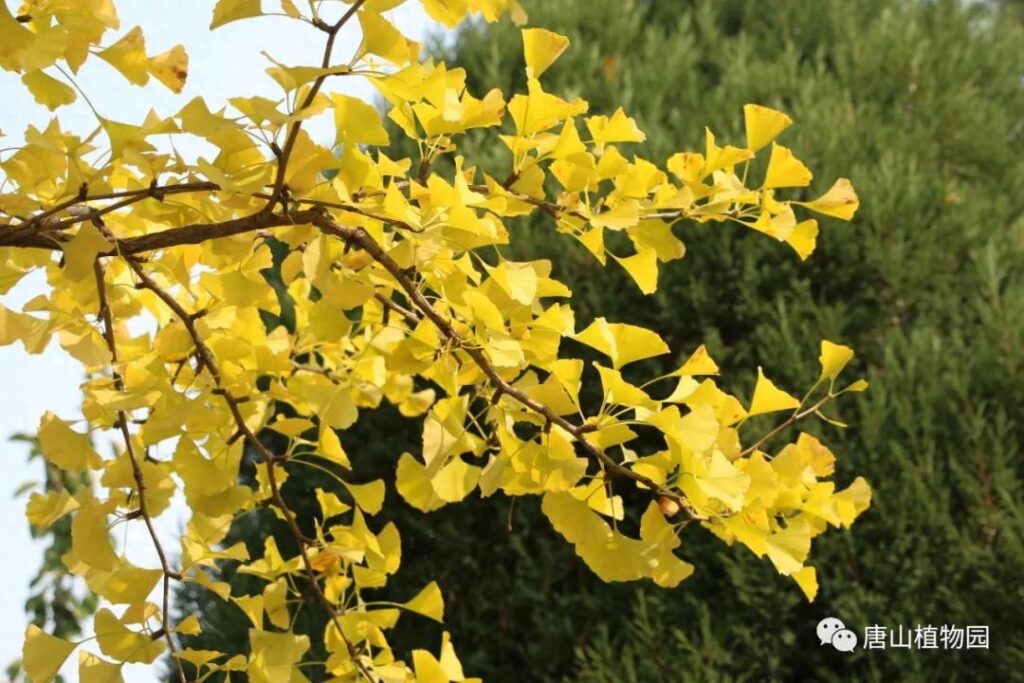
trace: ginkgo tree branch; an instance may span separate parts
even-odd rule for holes
[[[802,410],[798,409],[785,420],[748,446],[742,450],[739,457],[744,457],[751,454],[783,430],[809,415],[813,414],[835,397],[835,394],[830,392],[810,407]]]
[[[291,201],[299,205],[304,205],[334,209],[363,216],[375,220],[390,224],[394,227],[406,230],[410,232],[422,232],[422,230],[402,220],[380,215],[357,205],[347,203],[299,198],[293,198]],[[265,193],[256,193],[252,196],[264,199],[271,199],[272,195]]]
[[[273,211],[275,205],[282,200],[284,189],[285,178],[289,161],[300,132],[303,121],[301,117],[291,123],[287,135],[286,140],[278,155],[277,169],[270,200],[266,207],[266,211]],[[348,10],[332,25],[326,29],[328,35],[320,68],[329,69],[336,39],[340,31],[364,4],[366,0],[356,0]],[[311,106],[329,74],[324,73],[317,77],[313,82],[305,98],[294,113],[299,114]]]
[[[378,292],[373,296],[378,300],[387,308],[394,311],[400,315],[408,322],[413,325],[418,324],[421,320],[419,314],[414,311],[408,309],[394,301],[390,298]]]
[[[165,551],[156,530],[148,507],[144,477],[129,428],[127,415],[124,410],[118,410],[116,424],[122,435],[138,497],[138,516],[143,519],[160,563],[162,572],[162,605],[160,618],[162,635],[166,642],[176,666],[178,678],[183,683],[187,681],[181,661],[177,656],[178,649],[173,637],[169,621],[170,599],[170,579],[182,580],[181,574],[171,568]],[[125,388],[123,378],[117,369],[118,357],[113,317],[106,291],[105,272],[99,257],[94,262],[94,272],[99,303],[99,316],[103,324],[103,336],[111,356],[111,368],[114,386],[117,391],[123,392]]]
[[[362,228],[352,228],[339,225],[325,212],[316,216],[312,222],[322,231],[359,246],[392,275],[418,310],[435,325],[440,332],[465,352],[493,383],[497,391],[512,398],[530,410],[544,418],[547,423],[557,425],[571,435],[576,442],[594,459],[614,475],[629,479],[679,504],[691,518],[701,518],[679,492],[667,488],[648,477],[625,467],[587,439],[586,434],[591,431],[580,425],[575,425],[515,387],[502,377],[479,348],[466,344],[450,322],[434,309],[422,293],[409,279],[400,265]]]
[[[314,204],[313,208],[280,213],[260,212],[236,219],[214,223],[198,223],[150,234],[116,240],[113,249],[101,255],[120,254],[126,256],[186,244],[198,244],[208,240],[242,234],[268,228],[292,225],[310,224],[349,243],[357,244],[394,277],[415,307],[425,316],[448,338],[458,345],[488,377],[498,391],[511,397],[552,424],[556,424],[572,436],[592,458],[605,466],[610,473],[630,479],[679,504],[692,518],[701,519],[682,495],[619,463],[586,438],[586,434],[594,430],[585,425],[575,425],[516,388],[502,378],[480,349],[466,345],[450,323],[441,316],[408,278],[403,270],[364,229],[340,225],[327,214],[327,207]],[[0,246],[19,246],[55,249],[68,238],[64,233],[25,235],[10,241],[6,232],[0,230]],[[383,296],[381,302],[412,322],[418,319],[408,314],[415,312],[400,307]],[[791,418],[744,451],[745,455],[796,419]],[[391,219],[374,215],[373,219],[394,223]],[[139,272],[137,263],[129,258],[134,270]],[[182,308],[181,315],[189,315]]]
[[[112,248],[98,255],[136,255],[146,252],[188,244],[200,244],[209,240],[233,236],[270,228],[309,223],[318,212],[310,210],[287,213],[275,213],[259,212],[238,218],[224,221],[196,223],[144,235],[114,239]],[[18,230],[0,230],[0,247],[20,247],[59,250],[62,244],[69,242],[73,237],[62,232],[43,231],[27,234]]]
[[[587,440],[585,435],[591,430],[581,425],[575,425],[514,387],[500,376],[480,349],[467,346],[448,321],[438,314],[422,294],[408,278],[402,269],[365,230],[339,225],[321,206],[313,209],[283,213],[257,213],[237,219],[215,223],[194,224],[151,234],[118,240],[108,254],[118,253],[127,256],[183,244],[196,244],[212,239],[246,233],[261,229],[289,225],[313,224],[324,232],[358,245],[394,276],[410,300],[443,334],[461,347],[502,393],[507,394],[529,409],[545,418],[546,422],[557,425],[569,433],[591,457],[602,463],[612,474],[630,479],[678,503],[694,517],[698,517],[681,494],[671,490],[617,462],[603,450]],[[57,244],[47,242],[41,234],[22,240],[18,246],[39,246],[45,248],[56,248]],[[136,261],[129,259],[136,273],[140,271]],[[0,231],[0,246],[5,246],[4,234]],[[182,308],[179,315],[189,316]],[[174,298],[164,293],[176,305]]]
[[[175,315],[184,325],[201,360],[201,364],[208,372],[216,388],[215,392],[224,400],[238,431],[257,452],[264,464],[273,504],[280,510],[289,531],[298,547],[313,595],[323,605],[345,646],[355,666],[366,679],[372,681],[372,676],[359,658],[359,654],[354,645],[344,632],[339,619],[339,611],[324,593],[318,582],[317,575],[309,556],[309,545],[297,522],[293,513],[282,496],[275,469],[276,457],[259,439],[246,422],[239,407],[243,401],[226,389],[215,356],[200,334],[195,323],[197,317],[187,312],[174,296],[158,284],[138,260],[129,256],[126,261],[139,280],[141,285],[155,294]]]
[[[159,199],[166,195],[218,190],[219,186],[215,183],[207,181],[179,183],[161,186],[153,184],[146,188],[98,194],[88,194],[88,184],[84,182],[77,195],[33,216],[23,224],[16,225],[17,229],[27,228],[35,228],[47,223],[49,218],[74,206],[99,201],[118,200],[130,198],[136,198],[140,200],[152,197]],[[80,217],[75,217],[75,223],[91,217],[87,214]]]

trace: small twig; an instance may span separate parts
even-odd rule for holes
[[[239,408],[241,401],[224,388],[224,383],[215,358],[196,327],[194,319],[172,295],[157,284],[136,259],[129,257],[125,260],[144,286],[151,291],[166,304],[184,325],[215,386],[214,392],[223,399],[237,427],[236,438],[243,438],[256,450],[264,464],[273,503],[282,513],[286,526],[296,543],[305,568],[312,593],[324,607],[340,637],[345,644],[353,663],[367,680],[374,680],[360,659],[358,651],[342,629],[337,608],[326,596],[319,585],[316,572],[309,557],[309,542],[299,527],[294,514],[283,499],[275,470],[276,457],[259,439],[246,422]]]
[[[271,213],[277,204],[281,204],[282,211],[288,208],[283,201],[283,188],[288,164],[304,120],[300,117],[290,125],[284,145],[277,156],[277,170],[270,199],[264,210]],[[366,0],[356,0],[348,10],[341,16],[337,22],[326,30],[328,36],[325,46],[321,64],[321,68],[326,69],[330,66],[335,41],[340,31],[364,4]],[[323,74],[314,80],[306,96],[294,114],[298,114],[311,106],[327,78],[329,74]]]
[[[357,244],[393,276],[415,307],[438,328],[441,333],[470,357],[498,389],[545,419],[545,425],[554,424],[570,434],[577,443],[594,459],[605,467],[609,473],[629,479],[650,489],[656,494],[675,500],[692,519],[701,519],[680,493],[669,489],[617,462],[603,450],[586,439],[579,426],[554,413],[549,407],[535,400],[505,380],[487,358],[481,349],[465,344],[450,322],[438,313],[406,275],[403,269],[365,230],[338,225],[332,218],[321,213],[312,222],[324,232]]]
[[[148,188],[140,190],[132,190],[93,195],[88,195],[88,184],[84,183],[80,186],[78,195],[31,217],[25,224],[17,226],[18,229],[35,227],[40,225],[48,218],[75,205],[89,202],[131,198],[145,198],[151,196],[151,192],[158,191],[161,195],[216,190],[220,188],[216,183],[208,182],[194,182],[155,187],[152,183]],[[79,217],[77,221],[89,219],[91,217],[87,214]]]
[[[158,632],[164,637],[174,660],[181,683],[187,683],[181,660],[177,656],[178,649],[171,634],[169,618],[170,579],[182,580],[181,574],[171,568],[149,512],[145,492],[144,476],[136,454],[125,411],[120,409],[117,413],[117,425],[122,435],[131,466],[133,478],[138,495],[138,508],[128,513],[126,519],[143,518],[162,568],[163,580],[161,620],[161,628]],[[103,321],[103,335],[111,356],[111,367],[115,389],[122,393],[125,388],[123,378],[116,369],[118,357],[112,314],[107,296],[103,266],[98,258],[93,262],[99,303],[99,314]],[[158,637],[154,632],[154,640]]]
[[[414,311],[405,308],[388,297],[378,292],[374,293],[375,298],[383,304],[386,308],[394,311],[400,315],[408,322],[413,325],[418,324],[421,320],[421,316]]]
[[[751,454],[763,444],[772,438],[786,428],[794,424],[799,420],[815,412],[831,400],[835,396],[830,393],[810,407],[802,411],[798,410],[783,422],[778,425],[742,451],[739,457],[743,457]]]

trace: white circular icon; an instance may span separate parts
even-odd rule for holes
[[[851,630],[847,629],[842,621],[834,617],[828,617],[821,620],[816,627],[816,633],[820,641],[820,645],[830,644],[838,650],[844,652],[851,652],[856,648],[858,641],[857,635]]]
[[[833,636],[837,631],[845,629],[844,623],[839,619],[832,617],[828,617],[823,619],[818,623],[816,631],[818,637],[821,645],[830,644]]]
[[[838,650],[844,652],[851,652],[856,648],[858,639],[856,634],[852,630],[846,629],[842,629],[834,633],[831,643]]]

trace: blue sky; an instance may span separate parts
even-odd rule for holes
[[[129,122],[139,122],[151,108],[161,115],[172,115],[196,95],[204,97],[213,111],[223,105],[228,97],[257,95],[279,98],[279,88],[263,71],[269,64],[259,51],[263,50],[287,65],[320,64],[323,36],[307,25],[274,16],[230,24],[212,32],[207,30],[215,1],[119,0],[117,4],[123,32],[136,25],[143,26],[149,54],[157,54],[183,42],[190,57],[189,78],[183,93],[175,95],[154,80],[145,87],[132,86],[100,59],[88,61],[76,79],[103,117]],[[29,580],[40,565],[42,546],[30,540],[23,514],[25,498],[13,499],[14,490],[26,482],[40,479],[40,466],[27,466],[24,446],[7,441],[10,434],[35,431],[41,415],[49,409],[64,419],[78,419],[82,372],[54,341],[41,355],[28,355],[20,345],[0,347],[0,459],[7,475],[0,479],[0,517],[6,526],[3,538],[7,560],[0,567],[0,668],[19,656],[26,621],[23,611]],[[52,114],[34,102],[16,75],[0,70],[0,98],[5,103],[0,115],[0,148],[18,144],[26,125],[46,126]],[[426,34],[442,30],[423,13],[420,4],[411,0],[388,15],[410,38],[422,41]],[[84,136],[95,127],[95,118],[81,98],[76,103],[57,111],[63,128]],[[35,272],[0,299],[0,304],[15,310],[45,290],[45,277]],[[129,559],[143,566],[158,566],[141,524],[125,538],[120,531],[117,540],[126,544]],[[184,519],[180,505],[158,520],[165,547],[177,548],[173,535]],[[372,100],[373,92],[367,82],[354,78],[333,79],[332,88]],[[325,116],[305,126],[315,138],[327,142],[333,139],[333,123]],[[125,666],[125,681],[135,683],[158,680],[146,666]],[[342,57],[359,42],[358,32],[348,29],[339,36],[337,54]],[[62,672],[68,681],[77,681],[76,654]],[[178,150],[187,156],[202,152],[183,143]],[[98,437],[99,448],[110,449],[110,444]],[[8,3],[14,11],[20,3]],[[276,3],[264,0],[267,8]]]

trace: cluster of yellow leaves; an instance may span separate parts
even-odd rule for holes
[[[110,45],[102,46],[101,42],[108,30],[119,28],[120,24],[114,4],[109,0],[86,2],[47,0],[26,0],[15,18],[5,4],[0,8],[0,68],[22,73],[22,80],[37,102],[51,110],[76,101],[76,91],[66,81],[71,80],[57,63],[62,60],[72,73],[77,73],[90,54],[94,55],[107,62],[132,83],[144,86],[152,76],[176,93],[182,90],[188,74],[188,57],[182,45],[177,45],[157,56],[148,57],[142,28],[136,26]],[[64,79],[57,78],[46,70],[63,75]]]
[[[779,191],[809,186],[812,173],[776,138],[792,123],[787,115],[760,105],[745,106],[746,146],[721,145],[708,129],[704,152],[679,152],[661,166],[625,150],[645,136],[625,111],[589,115],[587,103],[546,92],[539,79],[568,47],[567,38],[537,27],[523,30],[527,92],[470,94],[463,69],[418,59],[420,50],[386,18],[403,0],[345,0],[338,25],[353,16],[363,31],[347,60],[327,59],[324,66],[274,64],[266,71],[282,88],[282,98],[234,97],[218,110],[196,97],[171,116],[150,115],[138,125],[100,117],[98,132],[84,139],[63,131],[56,117],[45,129],[28,128],[24,144],[0,162],[0,294],[34,270],[45,270],[51,290],[16,312],[0,306],[0,341],[38,354],[52,337],[87,370],[82,411],[91,430],[122,428],[127,437],[116,457],[103,458],[77,426],[48,412],[38,430],[44,457],[61,470],[96,473],[99,491],[32,493],[26,516],[41,528],[72,515],[72,547],[62,561],[106,602],[95,621],[101,657],[80,652],[81,680],[119,680],[123,662],[154,662],[177,637],[201,631],[195,617],[172,625],[150,596],[162,579],[194,582],[237,606],[251,620],[251,655],[174,649],[199,678],[236,670],[255,681],[300,682],[310,640],[291,631],[295,608],[314,591],[334,614],[323,634],[330,680],[467,681],[446,635],[438,655],[417,649],[407,662],[391,649],[386,636],[404,609],[441,621],[444,601],[435,583],[405,603],[367,601],[363,591],[381,589],[400,566],[399,529],[371,522],[384,505],[387,484],[360,476],[344,431],[386,401],[408,418],[423,418],[422,450],[398,457],[395,486],[406,502],[425,512],[462,500],[472,493],[543,496],[542,510],[593,571],[610,582],[645,578],[674,587],[695,569],[677,555],[681,529],[693,521],[769,560],[813,598],[818,582],[807,560],[811,539],[829,525],[847,527],[870,503],[870,490],[862,478],[837,491],[832,453],[808,433],[769,455],[766,438],[744,447],[739,429],[752,416],[783,412],[788,427],[863,381],[835,390],[835,380],[854,352],[823,341],[818,387],[828,391],[811,406],[781,390],[760,372],[749,406],[716,386],[717,367],[702,346],[670,374],[639,383],[632,363],[672,352],[655,331],[598,318],[578,332],[567,286],[551,277],[550,261],[509,261],[499,249],[511,240],[506,220],[542,211],[604,264],[610,255],[647,294],[657,288],[659,264],[681,258],[686,248],[673,229],[680,221],[740,223],[792,247],[803,260],[815,249],[817,220],[797,217],[797,207],[848,221],[859,204],[851,184],[842,178],[814,201],[786,200]],[[104,47],[104,35],[119,24],[111,0],[36,0],[13,16],[0,2],[0,67],[20,73],[36,99],[51,109],[73,102],[75,92],[44,70],[75,72],[92,53],[141,86],[151,75],[178,92],[188,72],[181,46],[151,58],[137,27]],[[294,521],[277,496],[290,472],[305,466],[327,475],[337,486],[309,492],[320,510],[297,555],[284,556],[270,537],[259,556],[223,542],[234,519],[268,507],[287,525]],[[192,515],[168,564],[154,569],[132,565],[110,539],[110,524],[148,522],[165,512],[180,490]],[[367,77],[388,104],[386,118],[418,145],[419,159],[391,159],[380,148],[391,140],[380,112],[359,99],[324,89],[331,78]],[[509,155],[509,175],[499,181],[458,155],[458,137],[475,128],[496,128]],[[22,664],[34,682],[50,681],[77,645],[28,628]],[[429,15],[451,27],[467,16],[526,18],[515,0],[421,0]],[[288,444],[259,467],[255,487],[238,479],[244,451],[261,429],[273,430]],[[266,582],[260,593],[242,596],[210,572],[222,560]],[[218,0],[211,28],[263,14],[260,0]],[[188,161],[154,138],[201,137],[216,153]],[[332,115],[337,138],[316,142],[301,128],[305,119]],[[281,13],[337,33],[313,1],[310,16],[283,0]],[[629,481],[649,497],[642,510],[627,511],[617,481]],[[565,339],[602,354],[591,366],[562,352]],[[761,184],[746,184],[750,162],[763,150],[769,158]],[[602,401],[596,412],[580,398],[584,382],[600,382]],[[633,249],[618,254],[605,245],[609,233],[624,233]],[[263,275],[276,266],[284,288],[275,289]],[[445,156],[455,165],[452,174],[430,170]],[[634,450],[653,438],[664,447],[645,454]],[[288,302],[294,324],[281,323],[282,302]],[[561,188],[553,198],[544,189],[549,175]],[[272,242],[287,253],[275,263]]]

